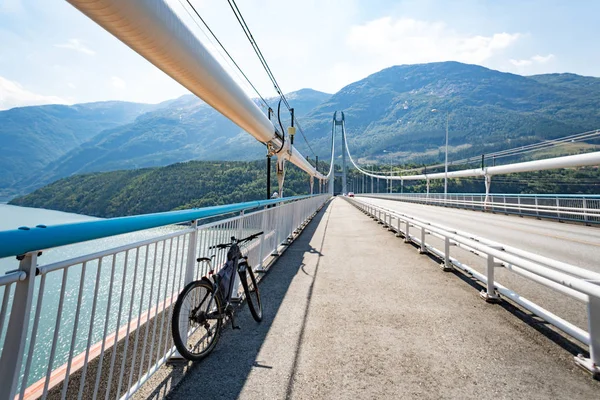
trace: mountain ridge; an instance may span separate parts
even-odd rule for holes
[[[392,66],[350,84],[332,95],[310,89],[303,89],[286,95],[292,104],[309,141],[322,160],[328,156],[330,145],[331,119],[334,111],[345,111],[349,146],[356,159],[366,163],[372,163],[382,159],[384,150],[391,153],[397,162],[426,163],[439,161],[445,134],[445,111],[449,111],[449,141],[451,158],[461,158],[594,129],[600,126],[600,78],[584,77],[574,74],[547,74],[524,76],[493,70],[480,66],[455,62],[432,63]],[[193,95],[185,95],[137,115],[127,122],[97,132],[30,173],[16,181],[16,191],[24,193],[60,178],[80,173],[160,166],[193,159],[208,160],[250,160],[264,156],[264,146]],[[306,155],[314,157],[302,140],[297,140],[295,145]],[[280,116],[285,129],[289,115],[284,107]],[[277,98],[269,98],[269,105],[277,111]],[[443,112],[431,113],[434,108]],[[279,126],[276,114],[274,124]]]

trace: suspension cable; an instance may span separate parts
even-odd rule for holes
[[[282,99],[288,111],[291,111],[291,106],[286,97],[283,91],[279,85],[272,71],[262,53],[245,20],[235,1],[236,0],[228,0],[228,3],[241,27],[254,50],[254,51],[266,72],[280,98]],[[297,119],[294,115],[294,121],[303,138],[312,154],[316,157],[316,153],[315,153]]]
[[[202,23],[215,40],[231,61],[247,82],[252,88],[267,109],[269,108],[269,105],[254,85],[243,71],[212,30],[193,5],[190,0],[186,0],[188,4],[194,12],[197,17]],[[195,23],[200,28],[199,24],[187,10],[183,4],[181,0],[179,0],[183,7],[190,16]]]

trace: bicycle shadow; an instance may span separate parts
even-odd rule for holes
[[[242,331],[232,331],[230,323],[226,325],[221,338],[214,351],[205,359],[198,363],[187,363],[171,366],[172,370],[150,394],[135,397],[149,399],[170,398],[168,399],[201,398],[235,399],[239,397],[249,375],[254,368],[273,369],[273,366],[257,358],[259,352],[278,313],[292,281],[299,272],[312,276],[305,271],[304,257],[306,253],[316,254],[322,258],[322,253],[309,244],[332,202],[328,202],[319,212],[288,248],[271,267],[260,283],[261,295],[263,306],[263,320],[259,325],[254,321],[245,303],[236,309],[236,323],[242,327]]]

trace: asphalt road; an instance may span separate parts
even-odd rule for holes
[[[375,399],[383,398],[464,399],[494,398],[499,399],[544,399],[553,398],[598,399],[600,384],[575,366],[572,358],[577,349],[538,320],[508,304],[490,305],[479,298],[477,284],[461,273],[442,273],[434,260],[417,252],[339,197],[328,204],[272,267],[260,285],[264,306],[264,318],[261,324],[254,323],[244,304],[237,314],[242,331],[226,330],[217,347],[205,360],[189,367],[180,383],[167,394],[170,399]]]
[[[359,197],[358,199],[366,201],[416,217],[492,240],[597,272],[600,272],[600,228],[531,218],[523,218],[512,215],[497,214],[425,205],[389,200]],[[515,291],[519,294],[574,324],[587,330],[587,313],[585,304],[500,268],[496,270],[496,281]],[[453,247],[450,252],[461,261],[483,273],[485,272],[485,260],[464,250]],[[443,249],[442,240],[428,236],[426,240],[439,249]],[[420,234],[416,228],[414,234]]]

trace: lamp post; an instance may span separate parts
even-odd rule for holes
[[[446,112],[446,123],[445,144],[445,168],[444,189],[444,199],[448,198],[447,197],[447,192],[448,170],[448,143],[449,121],[449,117],[450,113],[446,109],[445,114]],[[436,109],[432,109],[431,112],[441,112],[440,110]]]

